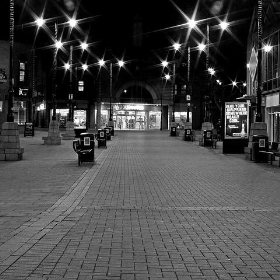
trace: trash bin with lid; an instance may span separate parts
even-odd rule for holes
[[[171,136],[176,136],[177,130],[176,126],[172,127],[171,126],[170,135]]]
[[[259,151],[263,151],[267,152],[269,147],[268,138],[268,136],[264,135],[253,135],[252,138],[252,161],[259,162],[266,162],[268,161],[268,157],[266,153],[262,153]]]
[[[185,141],[193,141],[193,131],[190,129],[186,129],[184,130],[183,139]]]
[[[90,133],[81,133],[80,136],[78,156],[79,155],[78,161],[79,159],[79,164],[83,162],[94,162],[94,146],[95,148],[94,134]]]
[[[203,133],[203,145],[206,146],[212,146],[212,137],[213,133],[212,130],[204,130]]]
[[[111,127],[106,126],[104,129],[106,132],[106,140],[111,140]]]
[[[98,143],[98,148],[102,146],[108,147],[107,146],[107,141],[106,130],[102,129],[98,129],[98,131],[96,135],[96,139]]]

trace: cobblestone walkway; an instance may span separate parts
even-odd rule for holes
[[[175,280],[214,280],[218,279],[253,280],[280,279],[280,168],[269,164],[246,161],[242,155],[222,155],[219,142],[217,150],[199,146],[197,142],[184,142],[178,137],[169,137],[166,131],[118,132],[106,149],[96,149],[96,164],[83,164],[79,168],[71,141],[63,141],[61,146],[44,146],[39,138],[24,138],[21,143],[25,149],[24,160],[17,162],[0,162],[1,193],[0,200],[0,280],[73,279],[84,280],[88,279],[151,280],[162,279]]]

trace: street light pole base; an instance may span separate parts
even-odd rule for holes
[[[48,136],[46,137],[42,137],[42,140],[44,140],[44,145],[61,145],[61,141],[62,137],[60,135],[59,126],[59,122],[55,120],[51,120],[49,124],[49,129]]]
[[[24,152],[24,148],[20,148],[20,144],[19,133],[18,124],[13,122],[6,122],[2,124],[2,129],[0,139],[0,161],[15,161],[22,160],[22,156]]]
[[[62,139],[65,140],[74,140],[75,138],[74,122],[72,121],[67,121],[66,126],[66,133],[62,134]]]

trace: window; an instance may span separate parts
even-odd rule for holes
[[[26,101],[15,101],[14,104],[13,108],[14,118],[14,122],[19,124],[20,125],[25,124],[26,120]]]

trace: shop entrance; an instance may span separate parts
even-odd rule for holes
[[[121,111],[119,112],[117,111],[114,117],[116,120],[116,129],[120,129],[121,130],[125,129],[130,130],[137,130],[146,129],[147,127],[147,122],[145,114],[145,112],[133,111],[124,111],[126,112]]]

